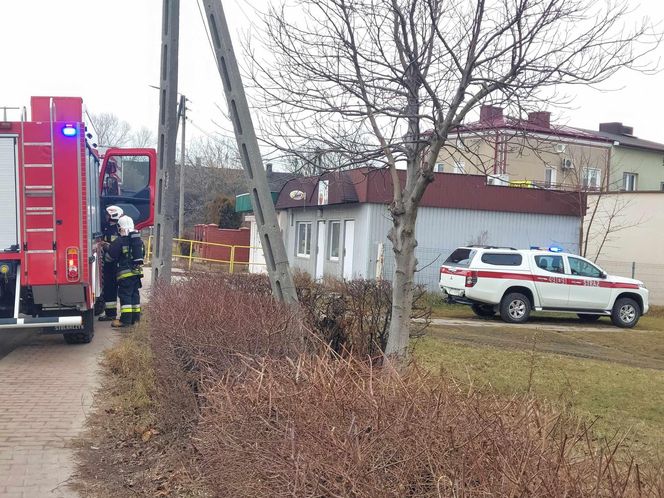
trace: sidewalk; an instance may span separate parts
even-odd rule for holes
[[[71,443],[82,431],[100,380],[99,362],[104,351],[120,339],[121,333],[113,330],[108,322],[95,322],[95,339],[88,345],[66,345],[61,335],[32,335],[19,347],[0,360],[0,498],[66,498],[79,496],[67,486],[75,470],[74,454]],[[147,301],[150,285],[150,272],[147,268],[141,299]],[[2,331],[4,335],[14,331]]]
[[[75,493],[67,488],[67,482],[75,469],[71,441],[79,435],[84,425],[85,418],[92,405],[94,393],[98,386],[98,362],[103,351],[117,340],[119,333],[112,331],[107,323],[98,323],[94,340],[89,345],[66,345],[61,335],[35,336],[30,343],[17,349],[0,361],[0,497],[23,497],[27,498],[54,497],[76,497]]]

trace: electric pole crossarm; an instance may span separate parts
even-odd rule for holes
[[[245,92],[222,5],[220,0],[205,0],[204,4],[208,26],[211,34],[218,68],[223,85],[242,163],[249,185],[255,216],[274,296],[279,299],[288,303],[297,302],[297,296],[291,273],[287,255],[268,183]]]

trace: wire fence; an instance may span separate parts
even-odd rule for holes
[[[649,300],[651,305],[664,306],[664,264],[656,264],[627,261],[605,261],[600,259],[597,263],[609,274],[624,277],[637,279],[643,281],[650,294]],[[436,248],[416,247],[416,254],[418,265],[418,270],[415,276],[415,284],[426,286],[429,291],[438,292],[439,269],[443,262],[455,248]],[[391,281],[395,268],[394,255],[390,244],[385,242],[383,252],[383,278]],[[379,253],[377,243],[374,248],[374,255]]]
[[[633,278],[643,281],[646,287],[649,291],[649,301],[651,305],[656,305],[660,306],[664,305],[664,264],[658,264],[634,262],[622,261],[605,261],[600,259],[596,263],[610,274],[624,277]]]

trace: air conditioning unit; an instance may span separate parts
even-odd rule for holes
[[[505,174],[500,174],[502,175],[487,176],[487,185],[502,186],[508,186],[509,184],[509,175]]]
[[[567,158],[563,158],[561,162],[561,168],[565,170],[574,169],[572,159]]]
[[[566,145],[564,144],[555,144],[554,149],[556,153],[564,153],[566,150]]]

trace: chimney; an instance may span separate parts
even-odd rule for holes
[[[269,175],[272,173],[272,163],[267,163],[266,166],[266,174]]]
[[[538,112],[534,112],[528,113],[528,123],[540,127],[550,129],[550,120],[551,112],[540,111]]]
[[[632,136],[634,131],[633,127],[626,126],[619,122],[611,122],[607,123],[600,123],[599,127],[599,131],[604,132],[621,135],[627,135]]]
[[[488,105],[482,105],[480,109],[480,121],[483,122],[502,121],[503,117],[503,110],[501,107]]]

